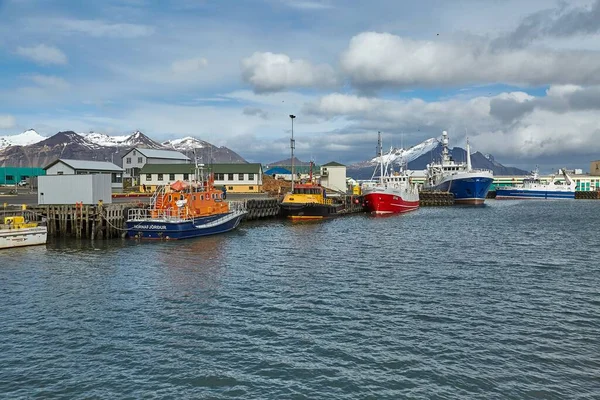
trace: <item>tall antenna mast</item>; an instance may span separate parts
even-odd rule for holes
[[[293,126],[294,120],[297,116],[290,114],[289,116],[291,119],[292,126],[290,143],[291,155],[291,173],[292,177],[291,186],[291,191],[293,194],[294,188],[295,175],[294,166],[294,156],[295,142],[294,137]]]

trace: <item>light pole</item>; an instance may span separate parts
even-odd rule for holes
[[[294,168],[294,156],[295,142],[293,132],[293,123],[296,116],[290,114],[289,117],[291,118],[292,126],[290,145],[291,149],[291,174],[292,176],[291,189],[292,194],[294,190],[295,173]]]

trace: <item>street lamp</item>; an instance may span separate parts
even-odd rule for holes
[[[291,149],[291,174],[292,176],[291,189],[292,194],[294,190],[295,173],[294,175],[294,156],[295,142],[293,132],[293,123],[296,116],[290,114],[289,117],[291,118],[292,126],[290,145]]]

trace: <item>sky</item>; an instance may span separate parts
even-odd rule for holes
[[[349,164],[374,157],[378,131],[382,132],[384,146],[410,146],[448,130],[451,146],[465,147],[467,136],[473,151],[492,154],[499,163],[529,169],[539,164],[541,170],[562,167],[589,169],[589,162],[600,158],[600,0],[563,1],[543,0],[368,0],[104,0],[96,3],[54,0],[0,0],[0,135],[17,134],[31,127],[46,137],[65,130],[123,135],[138,129],[156,141],[192,136],[233,150],[249,161],[267,163],[290,157],[291,113],[298,158],[323,163],[334,161]]]

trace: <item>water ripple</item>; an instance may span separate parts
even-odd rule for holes
[[[191,241],[165,243],[57,241],[46,246],[0,253],[0,308],[4,322],[0,326],[0,393],[7,398],[143,398],[154,399],[209,398],[445,399],[464,398],[497,399],[589,399],[600,394],[600,292],[599,249],[595,240],[600,216],[595,202],[491,202],[484,208],[427,208],[408,215],[380,218],[358,215],[318,223],[252,222],[229,234]]]

